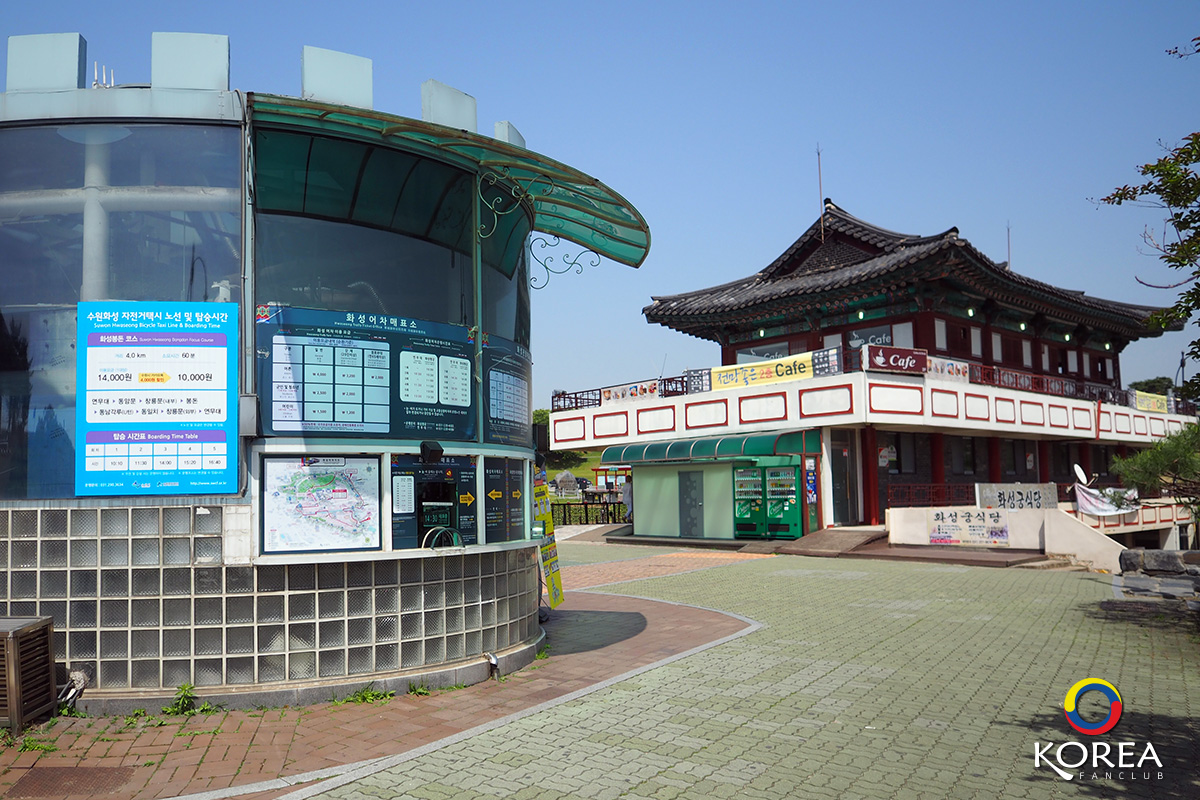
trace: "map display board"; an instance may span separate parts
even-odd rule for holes
[[[475,415],[472,411],[474,346],[465,327],[384,315],[260,305],[256,309],[256,344],[263,431],[265,435],[320,435],[471,440],[475,433]]]
[[[380,467],[377,457],[272,457],[263,459],[262,484],[263,554],[381,549]]]
[[[436,498],[435,502],[450,502],[456,504],[453,527],[459,531],[463,545],[478,544],[478,500],[475,496],[477,473],[477,456],[444,456],[436,463],[423,463],[417,455],[393,454],[390,459],[392,490],[392,546],[393,550],[420,547],[423,533],[420,529],[422,499],[429,497]]]
[[[494,336],[486,337],[483,353],[487,407],[485,418],[485,442],[526,447],[533,447],[531,394],[532,378],[532,364],[529,352],[526,348],[514,342]]]
[[[77,430],[74,491],[77,496],[115,495],[222,494],[238,491],[237,399],[238,305],[221,303],[97,301],[79,303],[77,329]]]
[[[525,461],[518,459],[490,458],[485,458],[484,475],[484,513],[486,541],[491,543],[526,539],[526,506],[528,502],[524,499]]]

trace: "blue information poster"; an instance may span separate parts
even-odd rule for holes
[[[96,301],[79,303],[77,333],[77,427],[75,490],[77,496],[209,494],[235,493],[238,489],[237,402],[238,307],[234,304],[163,302]]]
[[[483,355],[488,403],[485,419],[485,442],[528,447],[533,447],[531,395],[532,377],[532,364],[529,351],[515,342],[494,336],[485,338]]]

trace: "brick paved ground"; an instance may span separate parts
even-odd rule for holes
[[[552,656],[504,680],[423,697],[401,696],[379,705],[333,704],[230,712],[186,718],[155,715],[150,719],[61,718],[28,733],[21,741],[55,749],[48,751],[21,751],[16,744],[0,749],[0,797],[91,797],[152,799],[220,789],[225,796],[282,776],[300,782],[305,774],[325,769],[341,773],[348,764],[415,750],[707,643],[747,628],[747,622],[726,615],[678,605],[602,595],[572,594],[545,626]],[[651,565],[630,564],[631,574],[659,574],[730,563],[728,558],[713,562],[703,551],[684,561],[664,552],[638,550],[633,554]],[[578,563],[628,558],[631,548],[602,545],[579,545]],[[603,564],[568,567],[567,579],[590,585],[612,579],[612,567]],[[277,787],[256,796],[265,799],[286,792],[290,785],[276,780]]]
[[[726,554],[645,551],[642,558],[608,559],[610,545],[559,543],[567,588],[656,576],[608,586],[609,595],[577,593],[567,602],[581,604],[548,626],[556,650],[534,671],[434,698],[398,698],[386,707],[322,706],[254,718],[250,744],[225,739],[244,730],[221,721],[221,733],[206,733],[213,717],[139,735],[128,752],[159,747],[174,767],[152,772],[161,797],[196,790],[212,754],[255,748],[261,774],[302,772],[343,759],[364,759],[382,751],[398,728],[425,710],[427,735],[453,735],[350,773],[296,788],[278,786],[255,797],[454,798],[908,798],[1200,797],[1196,714],[1200,707],[1200,639],[1194,615],[1171,603],[1115,600],[1110,576],[782,556],[732,559]],[[1153,742],[1164,769],[1110,770],[1114,776],[1064,780],[1046,767],[1033,768],[1034,744],[1086,738],[1070,730],[1062,715],[1063,696],[1073,683],[1087,677],[1103,678],[1119,687],[1126,707],[1120,723],[1103,741]],[[487,712],[501,716],[590,684],[612,654],[647,664],[671,654],[662,636],[679,626],[700,626],[712,640],[741,625],[725,616],[687,617],[680,606],[644,603],[638,596],[719,609],[760,621],[763,628],[574,696],[551,708],[519,715],[494,728],[465,732]],[[0,777],[0,794],[14,773],[56,765],[57,753],[37,754],[4,752],[13,770]],[[70,720],[50,734],[88,739],[87,720]],[[213,788],[246,781],[241,774],[207,779]],[[124,746],[93,736],[87,747]],[[1104,711],[1089,700],[1084,715],[1093,718]],[[443,697],[461,704],[431,709]]]

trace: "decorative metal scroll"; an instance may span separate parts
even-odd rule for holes
[[[556,187],[553,180],[543,175],[536,175],[523,184],[511,176],[510,170],[506,167],[493,167],[481,175],[478,185],[478,192],[481,205],[480,223],[478,232],[480,240],[489,238],[498,227],[500,218],[519,209],[524,202],[532,203],[535,196],[553,193]],[[498,190],[489,197],[486,190],[496,186]],[[486,213],[490,211],[490,222]]]
[[[541,279],[531,270],[529,284],[534,289],[546,288],[552,274],[564,274],[573,270],[581,275],[586,267],[598,267],[602,258],[593,250],[585,250],[571,254],[562,253],[556,254],[549,254],[539,257],[538,251],[557,248],[563,245],[561,239],[555,236],[535,236],[529,240],[529,253],[533,260],[546,271],[545,279]]]

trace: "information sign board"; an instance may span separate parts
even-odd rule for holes
[[[262,484],[263,554],[381,549],[380,469],[378,457],[347,457],[331,456],[309,457],[272,457],[263,459]]]
[[[532,365],[529,350],[512,341],[489,335],[485,340],[483,352],[487,406],[485,417],[485,442],[512,445],[529,448],[533,446],[531,399]]]
[[[96,301],[79,303],[77,330],[77,430],[74,489],[77,496],[111,495],[222,494],[238,491],[237,397],[238,311],[236,304],[165,302]]]
[[[930,508],[925,510],[930,545],[966,545],[996,547],[1009,547],[1009,537],[1007,511],[1000,509]]]
[[[472,411],[474,347],[466,327],[383,315],[260,305],[256,309],[256,344],[263,431],[267,435],[288,435],[303,431],[307,436],[388,436],[392,438],[439,438],[470,441],[475,435],[475,415]]]

